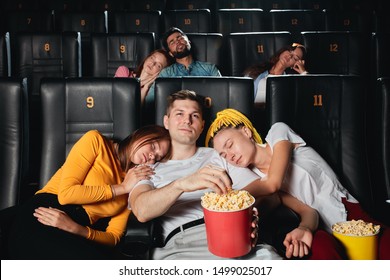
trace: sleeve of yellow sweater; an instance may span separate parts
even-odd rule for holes
[[[88,186],[90,185],[83,185],[83,183],[87,174],[90,170],[99,153],[101,153],[103,149],[106,149],[103,137],[98,131],[90,131],[81,137],[79,141],[75,143],[62,167],[63,171],[58,191],[58,199],[61,204],[89,204],[112,199],[112,193],[110,185],[103,183],[100,185]]]
[[[92,229],[88,227],[89,233],[87,239],[96,241],[96,242],[107,245],[117,245],[124,233],[124,230],[126,227],[130,212],[127,208],[121,213],[111,218],[109,222],[108,226],[105,231],[100,231]]]

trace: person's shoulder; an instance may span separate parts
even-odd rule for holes
[[[158,77],[168,77],[172,76],[173,73],[177,66],[176,67],[176,63],[175,63],[171,65],[166,67],[161,70]]]
[[[93,140],[99,141],[104,139],[104,136],[97,130],[91,130],[87,132],[81,137],[84,139],[88,139],[92,141]]]
[[[209,147],[198,147],[198,152],[204,154],[213,154],[218,152],[214,149]]]
[[[199,157],[204,158],[206,158],[211,159],[216,157],[220,157],[219,153],[214,149],[209,147],[198,147],[197,153]]]
[[[270,130],[290,130],[290,128],[286,123],[282,122],[277,122],[272,125]]]

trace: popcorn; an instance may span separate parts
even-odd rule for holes
[[[248,192],[244,190],[231,190],[226,194],[220,195],[213,192],[208,192],[203,195],[201,199],[201,203],[203,207],[209,210],[214,211],[235,211],[245,209],[249,207],[253,204],[255,200],[253,196]]]
[[[371,223],[367,223],[362,220],[350,220],[352,221],[341,222],[337,223],[332,226],[332,230],[335,232],[342,234],[358,236],[364,236],[373,235],[378,233],[380,229],[380,225],[374,225]]]

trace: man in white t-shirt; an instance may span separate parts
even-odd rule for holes
[[[144,222],[160,216],[165,242],[165,246],[161,248],[155,248],[152,253],[152,259],[220,259],[208,251],[205,227],[203,221],[203,211],[200,203],[201,197],[205,192],[212,191],[225,194],[228,188],[241,189],[252,184],[261,178],[257,174],[246,168],[236,167],[227,163],[213,148],[196,147],[196,142],[204,128],[204,121],[202,115],[202,102],[195,92],[187,90],[182,90],[169,96],[167,113],[164,117],[164,126],[169,130],[171,137],[172,150],[171,159],[165,162],[159,162],[154,165],[155,175],[149,180],[140,181],[129,195],[129,206],[139,221]],[[256,246],[250,253],[242,258],[247,259],[282,259],[270,245],[261,244]]]

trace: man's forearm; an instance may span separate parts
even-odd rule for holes
[[[129,198],[131,207],[134,214],[140,222],[146,222],[152,219],[160,216],[164,214],[176,201],[183,192],[175,186],[175,182],[173,182],[161,188],[153,189],[148,185],[139,186],[135,189],[133,191]]]

